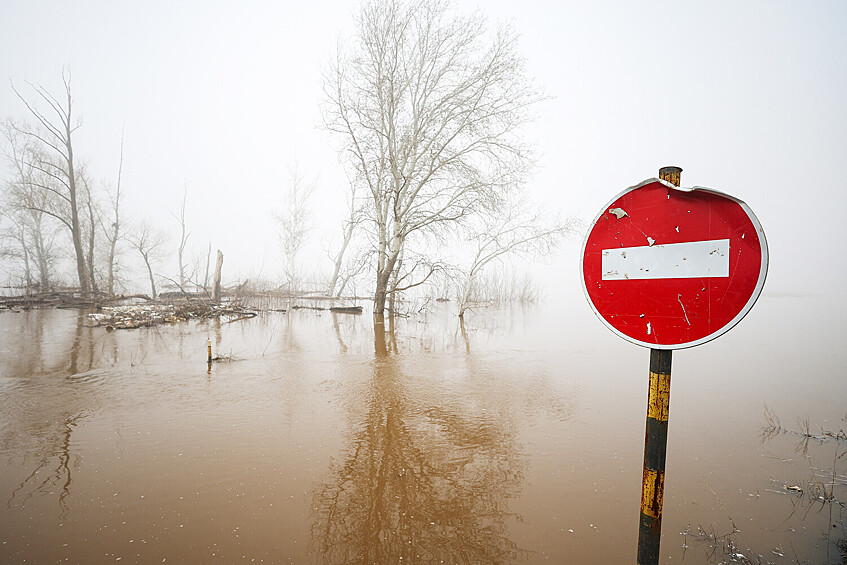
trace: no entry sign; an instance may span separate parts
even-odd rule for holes
[[[733,197],[706,188],[680,189],[660,179],[650,179],[619,194],[597,216],[583,244],[582,259],[583,286],[588,300],[598,317],[616,334],[636,344],[656,349],[679,349],[702,344],[725,333],[746,315],[760,294],[767,273],[768,255],[764,233],[756,217],[745,203]]]

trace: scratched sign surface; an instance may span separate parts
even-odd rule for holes
[[[583,285],[588,300],[595,312],[610,329],[622,337],[643,346],[660,349],[675,349],[695,346],[715,338],[729,330],[751,309],[761,291],[767,271],[768,255],[764,233],[756,217],[744,202],[716,191],[702,188],[680,189],[659,179],[651,179],[626,190],[604,207],[592,225],[583,245],[582,260]]]

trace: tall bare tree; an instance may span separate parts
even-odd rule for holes
[[[529,118],[530,107],[542,97],[526,76],[513,33],[505,27],[489,32],[481,15],[462,16],[454,13],[447,2],[439,0],[383,0],[365,3],[357,19],[357,34],[349,49],[341,48],[326,75],[324,85],[326,100],[324,119],[328,128],[343,137],[345,157],[355,180],[365,187],[370,199],[369,214],[376,241],[376,277],[374,312],[382,316],[391,280],[405,243],[414,233],[449,230],[470,216],[483,212],[523,179],[531,163],[530,154],[517,131]]]
[[[29,84],[34,94],[35,101],[31,102],[12,85],[13,90],[35,121],[35,126],[10,121],[8,127],[26,138],[32,149],[28,154],[31,159],[30,164],[37,173],[32,184],[33,189],[41,191],[49,197],[48,204],[41,211],[59,220],[70,232],[76,263],[77,276],[82,292],[90,292],[93,288],[83,243],[83,221],[80,210],[84,196],[80,187],[78,165],[73,144],[74,134],[81,124],[73,113],[73,101],[69,73],[63,72],[64,95],[62,100],[55,97],[39,84]],[[38,102],[47,107],[43,110],[38,107]]]

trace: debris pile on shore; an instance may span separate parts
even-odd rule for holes
[[[154,326],[166,323],[176,323],[199,318],[233,317],[232,321],[255,317],[257,313],[230,306],[224,306],[195,302],[177,304],[147,304],[110,307],[103,308],[102,312],[88,314],[94,326],[101,327],[105,326],[107,330],[120,329],[131,329]]]

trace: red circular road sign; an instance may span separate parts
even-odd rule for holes
[[[768,263],[768,252],[764,233],[756,217],[745,203],[733,197],[705,188],[681,189],[659,179],[650,179],[619,194],[597,216],[583,244],[582,259],[583,286],[587,298],[598,317],[616,334],[639,345],[657,349],[678,349],[700,345],[723,334],[740,321],[753,306],[764,284]]]

